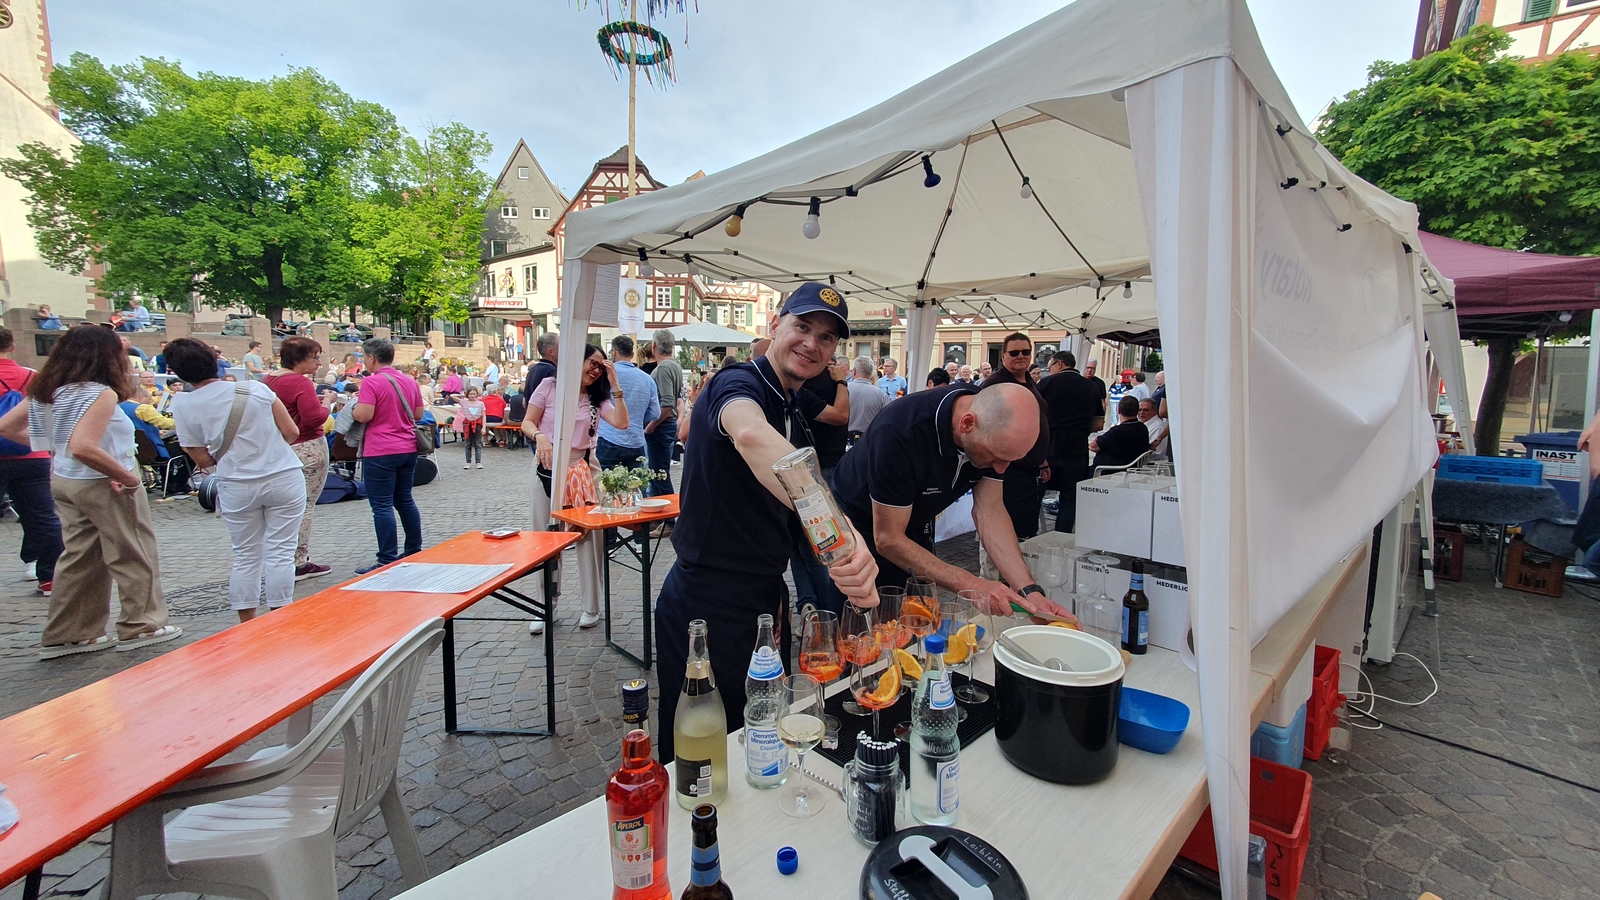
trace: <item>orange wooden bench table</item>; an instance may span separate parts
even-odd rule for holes
[[[528,531],[498,542],[475,532],[453,538],[406,560],[410,562],[511,563],[511,569],[466,594],[347,591],[331,588],[0,721],[0,779],[20,813],[20,822],[0,838],[0,887],[26,877],[24,898],[36,898],[43,864],[362,672],[382,653],[421,622],[437,616],[449,620],[487,597],[523,599],[507,586],[543,566],[580,537],[572,533]],[[547,678],[547,724],[554,730],[554,677]],[[548,608],[530,601],[513,605],[548,619]],[[553,665],[553,629],[546,628],[547,677]],[[453,688],[454,660],[448,643],[444,671]],[[453,691],[447,690],[446,720],[454,724]]]
[[[603,553],[603,578],[605,638],[607,646],[646,670],[652,667],[652,642],[653,615],[651,605],[651,541],[647,530],[649,525],[679,516],[679,499],[676,493],[649,499],[667,500],[667,506],[645,509],[630,515],[596,514],[594,506],[565,509],[552,513],[552,517],[585,533],[613,528],[624,528],[643,532],[639,550],[634,550],[629,542],[621,542],[618,546],[625,549],[639,561],[642,587],[642,602],[643,654],[642,659],[612,640],[610,552]]]

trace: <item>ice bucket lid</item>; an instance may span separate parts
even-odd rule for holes
[[[1075,687],[1092,687],[1115,683],[1124,677],[1125,667],[1119,650],[1100,638],[1082,631],[1051,626],[1024,625],[1007,629],[1003,633],[1041,661],[1047,661],[1053,657],[1060,659],[1070,671],[1061,671],[1026,663],[1012,654],[999,641],[994,644],[995,661],[1015,673],[1036,681]]]

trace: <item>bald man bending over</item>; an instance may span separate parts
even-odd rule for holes
[[[837,498],[859,532],[873,545],[881,586],[902,586],[910,572],[931,577],[947,591],[977,590],[989,597],[991,613],[1008,616],[1015,601],[1031,611],[1067,617],[1071,614],[1046,599],[1029,572],[1004,503],[1002,475],[1010,463],[1026,456],[1039,438],[1039,407],[1031,391],[1016,384],[1001,384],[981,392],[970,384],[961,383],[915,393],[887,405],[835,470]],[[971,489],[974,496],[974,518],[980,539],[1004,581],[991,581],[938,559],[931,549],[934,518]]]

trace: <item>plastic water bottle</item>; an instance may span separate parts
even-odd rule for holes
[[[959,740],[957,733],[959,714],[943,658],[946,647],[946,637],[936,633],[923,639],[928,661],[923,677],[918,683],[912,713],[910,799],[911,812],[918,821],[931,825],[954,825],[959,817]]]
[[[777,730],[782,691],[783,665],[775,643],[773,616],[761,615],[758,620],[758,638],[747,673],[746,688],[747,700],[744,713],[745,733],[746,779],[751,786],[765,790],[781,786],[787,779],[788,749],[781,741]]]

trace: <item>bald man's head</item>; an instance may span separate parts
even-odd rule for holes
[[[1040,432],[1039,404],[1027,388],[1017,384],[1005,383],[992,386],[973,396],[970,403],[957,405],[955,411],[954,430],[958,444],[968,455],[974,465],[1003,472],[1010,463],[1026,456],[1038,440]]]

